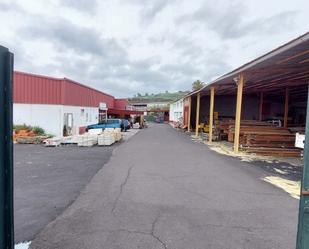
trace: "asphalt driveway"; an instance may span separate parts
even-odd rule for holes
[[[78,248],[89,249],[157,249],[161,248],[178,249],[290,249],[295,248],[298,201],[274,186],[260,179],[269,173],[263,169],[237,159],[221,155],[209,150],[206,146],[192,141],[189,137],[174,130],[166,125],[155,125],[140,132],[129,141],[116,148],[112,158],[93,178],[74,203],[44,229],[31,244],[31,249],[74,249]]]
[[[76,198],[91,179],[102,167],[110,158],[112,154],[113,147],[96,147],[90,148],[68,147],[46,148],[40,145],[20,145],[18,144],[14,146],[14,177],[15,233],[15,242],[29,241],[50,222],[65,210]]]

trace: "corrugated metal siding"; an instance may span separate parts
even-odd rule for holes
[[[104,102],[106,103],[108,108],[114,108],[114,102],[115,98],[112,96],[96,90],[85,86],[73,81],[66,79],[64,81],[64,100],[63,104],[65,105],[69,105],[86,106],[98,107],[100,102]]]
[[[115,99],[115,103],[114,108],[119,109],[125,110],[128,105],[128,100],[126,99]]]
[[[14,103],[44,104],[56,104],[76,106],[98,107],[100,102],[105,102],[109,108],[114,108],[115,98],[112,96],[68,79],[61,79],[37,75],[20,72],[14,72]]]
[[[43,77],[34,75],[17,72],[14,72],[14,93],[13,95],[15,103],[21,103],[44,104],[61,104],[61,84],[62,86],[61,80],[51,78],[47,77]]]

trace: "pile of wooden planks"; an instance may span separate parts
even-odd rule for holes
[[[261,155],[277,156],[290,157],[297,157],[301,155],[301,150],[294,147],[295,141],[295,134],[286,128],[273,126],[273,125],[266,122],[252,121],[247,120],[241,122],[240,131],[240,138],[239,140],[241,149],[244,151]],[[223,122],[219,125],[223,133],[227,134],[227,139],[230,143],[234,141],[235,127],[234,122],[229,120],[228,122]]]

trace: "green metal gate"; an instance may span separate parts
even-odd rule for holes
[[[12,113],[13,105],[12,100],[13,66],[13,55],[7,48],[0,46],[0,248],[9,249],[14,249],[14,243],[13,208],[13,153],[12,130]]]
[[[303,175],[301,187],[301,194],[299,208],[299,216],[298,227],[297,240],[297,244],[296,248],[299,249],[308,249],[309,247],[309,141],[308,143],[309,135],[309,99],[309,90],[308,93],[307,106],[306,129],[306,136],[304,154],[304,162]]]

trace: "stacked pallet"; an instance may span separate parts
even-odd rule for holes
[[[265,122],[253,121],[242,121],[240,128],[240,136],[239,141],[241,149],[244,151],[261,155],[277,156],[290,157],[297,157],[301,155],[301,150],[296,148],[295,147],[295,134],[290,131],[289,129],[281,127],[277,127]],[[229,142],[234,142],[235,126],[232,121],[229,121],[220,125],[223,132],[227,134],[227,138]]]
[[[109,146],[115,143],[115,138],[113,134],[113,133],[109,132],[111,133],[104,133],[98,136],[98,145],[103,146]]]
[[[98,144],[98,136],[94,134],[85,133],[85,134],[77,136],[76,135],[75,141],[76,141],[78,146],[85,147],[90,147],[95,145]]]
[[[112,129],[106,128],[102,134],[98,136],[98,145],[104,146],[108,146],[113,144],[118,141],[120,141],[122,137],[121,133],[121,129],[119,128],[114,128],[116,129],[110,128]]]

